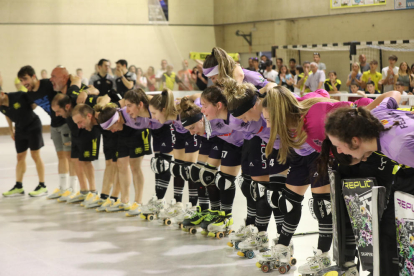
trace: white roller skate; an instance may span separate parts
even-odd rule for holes
[[[244,241],[240,242],[238,246],[240,250],[237,254],[237,255],[251,259],[255,257],[254,249],[255,250],[267,250],[269,243],[268,235],[267,232],[263,231],[256,234],[253,234],[247,237]]]
[[[140,216],[143,220],[144,219],[151,221],[157,218],[160,212],[165,206],[165,199],[161,199],[157,200],[150,205],[144,210],[140,210],[142,211]]]
[[[157,196],[153,195],[155,196],[152,196],[150,200],[149,199],[148,203],[141,206],[140,215],[144,210],[144,212],[148,212],[150,207],[152,208],[153,204],[158,200]]]
[[[219,214],[220,217],[213,223],[209,224],[207,228],[209,237],[215,237],[218,239],[220,239],[231,234],[232,230],[231,229],[232,224],[233,226],[233,221],[232,214],[228,214],[226,215],[224,211],[220,211]]]
[[[190,218],[197,210],[196,206],[193,207],[190,201],[187,204],[186,202],[185,208],[181,210],[179,210],[177,216],[171,218],[172,223],[174,226],[178,226],[178,228],[182,229],[183,227],[183,226],[182,222],[186,219]]]
[[[168,205],[162,210],[160,212],[158,216],[160,225],[161,224],[170,225],[172,224],[171,218],[176,216],[178,214],[178,210],[182,210],[182,203],[180,202],[177,203],[175,199],[172,199]]]
[[[317,274],[320,271],[331,266],[331,260],[328,252],[322,253],[322,251],[318,249],[319,250],[314,249],[313,254],[314,252],[314,257],[308,257],[307,259],[307,263],[303,265],[298,268],[298,272],[302,274],[302,276],[313,276]]]
[[[257,234],[258,232],[258,228],[253,225],[247,225],[249,226],[242,225],[237,232],[232,232],[229,236],[230,240],[231,241],[227,243],[228,246],[233,247],[233,245],[236,250],[239,250],[239,243],[246,239],[248,237],[254,234]]]

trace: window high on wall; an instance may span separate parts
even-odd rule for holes
[[[148,0],[148,4],[149,22],[152,23],[157,23],[168,22],[168,0]]]

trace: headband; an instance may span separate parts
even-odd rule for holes
[[[255,104],[258,96],[256,93],[251,100],[252,101],[247,101],[242,104],[236,108],[232,110],[229,110],[229,113],[234,117],[238,117],[242,115],[251,109]]]
[[[181,121],[182,126],[185,127],[189,126],[199,121],[200,121],[203,116],[202,112],[188,118],[185,118],[187,119]]]
[[[104,129],[105,130],[106,130],[116,123],[117,122],[119,118],[119,114],[118,109],[115,113],[110,119],[105,122],[99,125]]]
[[[218,75],[219,73],[218,65],[216,65],[216,66],[208,68],[203,68],[202,71],[203,69],[203,74],[207,77],[212,77],[210,76]]]

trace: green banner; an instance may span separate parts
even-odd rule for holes
[[[331,9],[346,8],[358,8],[362,7],[380,5],[384,5],[386,4],[386,0],[330,0],[330,3]]]

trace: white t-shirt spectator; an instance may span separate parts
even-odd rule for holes
[[[266,79],[270,79],[271,81],[275,82],[277,75],[278,77],[278,72],[274,71],[276,70],[267,71],[265,70],[263,74]]]
[[[322,84],[321,88],[323,88],[323,84],[326,78],[325,75],[324,71],[320,70],[317,70],[316,73],[314,73],[309,75],[307,80],[306,81],[305,86],[309,87],[312,92],[316,91],[318,88],[319,82],[322,82]]]
[[[387,80],[391,80],[392,84],[383,85],[383,93],[385,93],[394,90],[394,76],[393,76]],[[389,77],[386,75],[388,74],[389,66],[388,66],[382,69],[382,78],[383,80]],[[399,67],[394,66],[393,71],[394,75],[397,75],[398,73]]]

